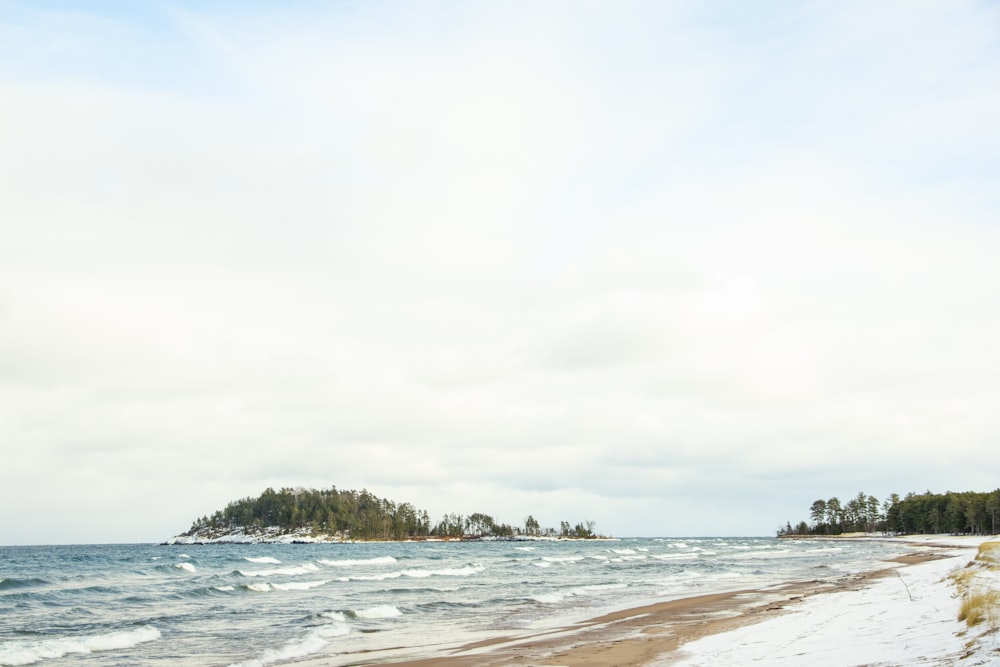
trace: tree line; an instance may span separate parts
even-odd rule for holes
[[[543,527],[529,514],[522,527],[500,522],[480,511],[469,515],[447,513],[434,523],[426,510],[419,510],[408,502],[399,503],[378,497],[366,490],[308,489],[300,488],[267,489],[258,498],[248,497],[228,503],[225,508],[195,520],[185,536],[208,533],[216,534],[241,530],[248,533],[259,533],[267,528],[276,528],[282,532],[307,531],[315,535],[323,534],[338,535],[345,539],[368,540],[398,540],[428,538],[506,538],[518,536],[534,536],[594,538],[594,521],[585,521],[573,525],[563,520],[559,529]]]
[[[990,492],[946,492],[938,495],[929,491],[922,494],[908,493],[903,499],[894,493],[880,503],[876,497],[860,492],[850,500],[842,502],[836,497],[815,500],[810,507],[811,522],[801,521],[794,527],[788,521],[785,527],[778,530],[778,535],[836,535],[852,532],[881,532],[889,534],[997,534],[1000,530],[1000,489]]]

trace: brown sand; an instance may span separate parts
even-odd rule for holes
[[[627,609],[591,619],[566,627],[525,635],[501,637],[460,646],[442,654],[435,650],[435,657],[387,661],[373,654],[358,654],[348,664],[357,665],[405,667],[500,667],[557,665],[567,667],[632,667],[660,659],[688,641],[760,621],[809,596],[826,592],[855,590],[864,586],[873,579],[895,571],[887,568],[834,580],[817,580],[791,583],[759,590],[746,590],[686,598]],[[941,557],[933,552],[920,552],[891,559],[905,566]],[[318,667],[330,664],[321,659],[306,664]],[[340,656],[337,664],[343,664],[344,656]]]

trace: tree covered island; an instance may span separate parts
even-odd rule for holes
[[[487,514],[478,512],[467,515],[446,513],[436,522],[432,521],[427,511],[418,509],[408,502],[399,503],[378,497],[366,490],[308,489],[299,488],[267,489],[257,498],[248,497],[231,502],[223,509],[194,521],[189,530],[167,541],[168,544],[190,544],[212,542],[314,542],[337,541],[390,541],[444,539],[596,539],[593,520],[573,523],[562,521],[559,528],[544,527],[530,514],[521,526],[502,523]]]

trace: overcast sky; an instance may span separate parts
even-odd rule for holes
[[[161,541],[232,500],[283,486],[362,488],[431,513],[482,511],[517,525],[531,512],[544,526],[587,519],[614,535],[763,535],[804,518],[817,497],[997,488],[1000,464],[1000,6],[959,0],[879,2],[22,2],[1,0],[0,13],[0,544]]]

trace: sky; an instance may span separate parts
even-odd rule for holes
[[[187,529],[196,518],[270,487],[358,489],[441,514],[483,512],[515,525],[531,514],[544,526],[592,519],[598,532],[620,536],[764,535],[805,518],[815,498],[996,489],[1000,457],[1000,5],[959,0],[807,2],[73,2],[0,0],[0,507],[0,544],[158,542]]]

